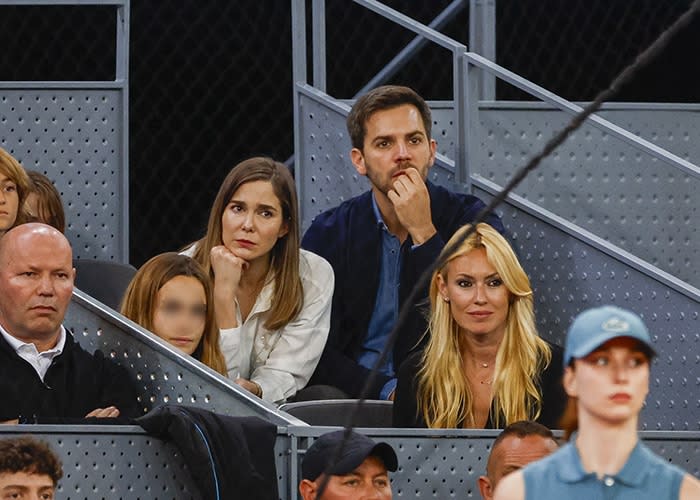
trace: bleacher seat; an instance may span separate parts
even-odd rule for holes
[[[279,409],[290,414],[311,425],[328,426],[345,426],[350,415],[355,409],[358,399],[340,399],[333,400],[302,401],[282,404]],[[376,428],[386,428],[392,426],[392,417],[393,405],[392,401],[374,400],[365,400],[354,421],[355,427]]]
[[[75,259],[73,263],[76,270],[75,286],[79,289],[113,309],[118,311],[123,295],[131,280],[137,271],[134,266],[113,261],[86,259]]]

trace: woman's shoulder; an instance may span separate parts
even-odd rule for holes
[[[194,241],[196,242],[191,243],[183,248],[178,252],[180,255],[184,255],[189,257],[193,257],[195,252],[197,249],[199,241]]]
[[[333,280],[334,276],[333,268],[326,259],[310,251],[304,249],[300,249],[299,270],[302,281],[311,280],[327,284],[328,279]]]

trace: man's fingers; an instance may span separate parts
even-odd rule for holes
[[[118,417],[120,413],[118,409],[114,405],[106,408],[99,408],[92,411],[86,415],[86,418],[92,417],[101,418],[113,418]]]
[[[424,184],[424,182],[421,176],[416,168],[412,167],[405,169],[406,176],[400,176],[403,177],[408,177],[413,184]]]

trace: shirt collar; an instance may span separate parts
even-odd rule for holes
[[[587,473],[583,468],[577,448],[575,445],[575,435],[571,437],[569,444],[561,449],[561,453],[563,456],[559,461],[559,476],[562,481],[572,483],[580,481],[594,474],[591,473]]]
[[[640,486],[643,482],[646,475],[649,471],[649,466],[650,460],[648,456],[651,452],[638,440],[622,470],[614,477],[623,483],[632,486]]]
[[[0,327],[0,332],[6,341],[12,348],[16,352],[25,345],[35,345],[31,343],[26,343],[7,332],[1,324]],[[66,338],[66,332],[63,326],[61,324],[58,340],[54,347],[44,352],[48,353],[55,353],[60,354],[65,346]]]
[[[377,225],[378,227],[383,229],[388,230],[388,229],[383,219],[382,215],[380,211],[373,191],[371,193],[372,206],[373,212],[375,216]]]
[[[632,486],[639,486],[643,483],[644,478],[648,471],[645,466],[648,462],[646,455],[648,451],[640,441],[638,441],[620,472],[612,477],[625,484]],[[559,463],[559,476],[562,481],[572,483],[582,481],[592,476],[596,476],[594,472],[586,472],[583,468],[578,450],[575,444],[575,435],[570,440],[570,444],[562,449],[563,456]]]

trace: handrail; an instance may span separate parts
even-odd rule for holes
[[[428,43],[422,36],[417,36],[408,44],[378,72],[357,92],[353,98],[356,98],[366,93],[370,90],[381,84],[393,76],[406,61],[416,52]],[[436,30],[441,29],[448,20],[454,15],[458,13],[466,7],[466,0],[454,0],[428,24],[428,28]]]
[[[510,193],[507,198],[509,203],[521,210],[549,224],[558,229],[625,264],[672,289],[700,303],[700,290],[690,284],[655,266],[613,243],[602,238],[581,226],[572,223],[550,211],[537,205],[515,193]],[[499,185],[476,174],[472,181],[474,185],[494,196],[498,194],[503,188]],[[446,161],[446,165],[451,165],[452,161]]]
[[[581,112],[581,107],[510,71],[476,53],[467,51],[466,47],[430,27],[417,22],[408,16],[389,7],[376,0],[353,0],[354,2],[415,33],[421,37],[421,41],[429,40],[444,48],[453,51],[453,79],[457,140],[455,155],[456,164],[460,166],[455,173],[456,183],[469,187],[468,151],[476,145],[472,131],[475,125],[473,113],[467,113],[468,110],[475,111],[478,82],[469,72],[468,64],[479,68],[518,88],[523,91],[572,115]],[[700,178],[700,167],[630,132],[595,114],[587,118],[592,125],[663,162],[696,178]],[[397,63],[405,57],[404,53],[412,43],[419,43],[417,38],[391,61]],[[384,68],[360,92],[386,75]],[[315,0],[316,5],[324,4],[323,0]],[[448,8],[453,7],[455,1]]]
[[[103,5],[126,6],[130,0],[0,0],[0,6],[98,6]]]
[[[175,348],[138,324],[125,317],[84,292],[74,288],[72,296],[72,303],[88,311],[90,315],[101,319],[104,323],[118,330],[142,344],[151,351],[172,361],[203,382],[230,395],[234,399],[255,411],[258,414],[265,414],[273,418],[274,422],[279,425],[305,425],[299,419],[280,411],[272,404],[254,396],[230,380]],[[70,308],[67,318],[68,323],[72,312]]]
[[[363,6],[387,19],[392,21],[413,32],[433,42],[446,49],[453,51],[466,51],[466,46],[435,30],[415,21],[414,19],[398,11],[387,6],[376,0],[352,0],[356,3]]]
[[[572,115],[577,114],[582,111],[581,107],[510,71],[487,59],[475,53],[465,52],[464,57],[472,64],[495,75],[499,78],[531,95],[551,104]],[[695,177],[700,178],[700,167],[695,165],[660,147],[628,131],[593,113],[588,119],[593,125],[630,144],[638,147],[645,152]]]

